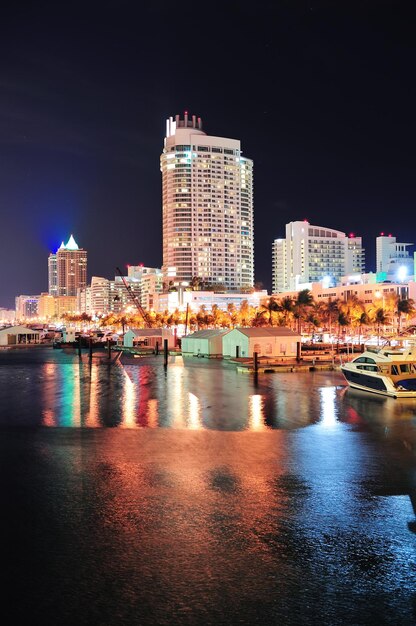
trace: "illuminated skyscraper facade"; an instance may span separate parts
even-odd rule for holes
[[[49,295],[56,296],[58,295],[58,289],[57,266],[57,253],[50,253],[48,260],[48,291]]]
[[[163,152],[160,159],[163,194],[163,274],[165,283],[198,280],[212,284],[222,284],[227,290],[238,290],[243,287],[252,287],[254,282],[253,181],[253,161],[242,156],[240,140],[209,136],[203,131],[201,119],[185,114],[182,120],[179,115],[168,119]]]
[[[393,282],[407,280],[414,275],[414,262],[413,255],[410,255],[408,248],[415,244],[409,243],[398,243],[395,237],[390,234],[386,237],[383,233],[376,238],[376,272],[385,274],[382,279],[393,281]]]
[[[57,252],[50,254],[48,261],[49,277],[49,294],[57,296],[77,296],[77,288],[85,288],[87,281],[87,251],[79,247],[71,234],[66,246],[63,241]]]
[[[325,227],[311,225],[306,221],[297,221],[286,224],[286,239],[276,239],[273,243],[273,281],[272,288],[274,293],[298,290],[298,286],[308,283],[323,282],[335,286],[340,281],[341,277],[349,273],[360,273],[364,271],[365,257],[365,251],[362,245],[361,237],[357,237],[351,234],[348,238],[345,233]]]

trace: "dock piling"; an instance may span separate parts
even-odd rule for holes
[[[168,361],[168,340],[166,339],[164,339],[164,366],[167,367]]]

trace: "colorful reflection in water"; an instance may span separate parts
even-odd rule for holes
[[[124,381],[122,407],[122,419],[121,426],[128,428],[134,428],[137,426],[136,417],[136,389],[135,385],[125,373]]]
[[[0,365],[0,443],[7,475],[9,533],[14,531],[12,581],[26,614],[15,623],[78,624],[81,614],[87,623],[126,624],[246,624],[410,624],[414,621],[414,535],[410,534],[416,506],[414,483],[415,404],[348,391],[339,372],[293,373],[254,377],[238,374],[229,364],[181,360],[165,368],[157,358],[129,367],[90,364],[58,355],[48,355],[49,361]]]
[[[161,360],[155,357],[141,360],[139,365],[90,363],[77,359],[76,355],[54,355],[49,354],[47,360],[36,363],[21,363],[15,368],[0,367],[0,423],[9,423],[12,405],[14,423],[41,425],[49,428],[58,427],[86,428],[117,427],[128,429],[161,428],[193,430],[256,431],[300,429],[315,425],[328,431],[335,430],[343,424],[355,428],[373,421],[373,426],[379,423],[385,428],[397,429],[397,423],[405,420],[416,426],[416,403],[412,401],[398,401],[348,389],[340,372],[289,373],[259,376],[256,381],[253,376],[240,374],[229,364],[215,361],[175,358],[165,368]]]

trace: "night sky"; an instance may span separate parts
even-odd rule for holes
[[[368,271],[375,270],[375,237],[382,231],[395,235],[399,241],[416,242],[416,124],[416,40],[410,2],[277,1],[271,2],[117,2],[34,2],[27,5],[17,2],[2,12],[0,32],[0,306],[14,307],[14,295],[47,292],[47,255],[73,234],[79,246],[88,250],[88,274],[114,278],[116,266],[141,263],[158,267],[162,266],[161,179],[158,160],[163,147],[166,117],[187,111],[201,117],[208,134],[240,139],[244,156],[254,159],[255,255],[255,279],[271,289],[271,248],[273,239],[284,236],[285,223],[300,219],[364,236]]]

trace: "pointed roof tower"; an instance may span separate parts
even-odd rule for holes
[[[69,250],[78,250],[79,248],[79,247],[75,241],[72,234],[71,235],[66,245],[66,249]]]

